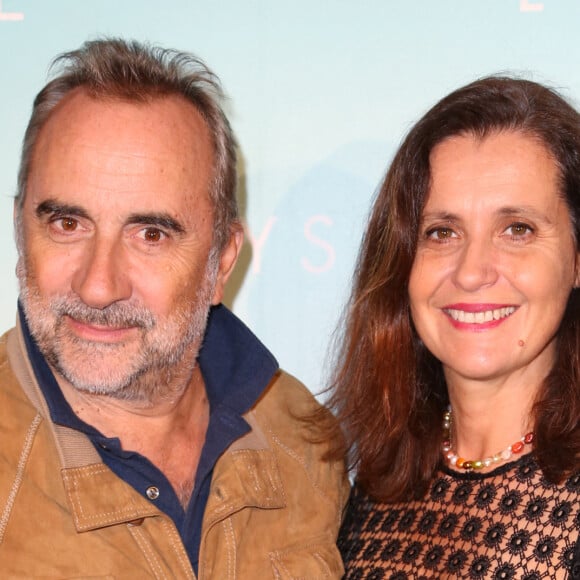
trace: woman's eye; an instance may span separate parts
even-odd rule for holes
[[[438,241],[445,241],[452,238],[456,235],[454,231],[450,228],[446,227],[440,227],[436,228],[429,229],[426,233],[426,237],[433,240]]]
[[[509,226],[506,231],[509,235],[515,238],[522,237],[534,231],[530,226],[524,223],[518,223],[514,223]]]

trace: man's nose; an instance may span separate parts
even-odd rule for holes
[[[125,254],[121,243],[115,240],[109,240],[95,238],[87,246],[81,262],[73,277],[72,289],[82,300],[88,306],[95,308],[102,309],[113,303],[130,298],[131,294],[131,287],[125,262]]]

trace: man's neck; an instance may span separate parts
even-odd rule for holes
[[[169,479],[183,506],[188,503],[193,487],[195,476],[209,421],[209,403],[202,375],[197,366],[187,383],[179,390],[173,385],[170,396],[165,396],[147,404],[81,392],[57,375],[57,380],[65,398],[77,416],[107,437],[115,437],[119,439],[124,450],[137,452],[149,459]]]

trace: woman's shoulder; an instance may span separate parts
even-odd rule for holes
[[[374,498],[359,482],[355,481],[352,487],[347,505],[347,509],[346,516],[356,516],[357,519],[371,517],[375,514],[383,515],[388,511],[393,509],[393,504],[384,503]]]
[[[392,504],[384,503],[372,497],[364,488],[361,484],[355,481],[350,494],[347,504],[339,538],[339,546],[347,550],[353,547],[361,537],[362,533],[374,530],[376,525],[388,520],[388,515],[394,511],[397,512],[397,504]]]

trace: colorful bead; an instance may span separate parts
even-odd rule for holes
[[[511,449],[511,447],[509,447],[500,452],[500,457],[505,461],[509,460],[512,454]]]
[[[493,455],[480,460],[468,460],[457,455],[453,450],[451,433],[452,419],[452,412],[450,408],[444,413],[443,428],[443,436],[442,451],[448,465],[454,467],[465,470],[479,470],[489,467],[494,464],[509,460],[514,454],[518,454],[522,452],[526,445],[530,445],[534,441],[534,436],[533,432],[527,433],[518,441],[501,451]]]

